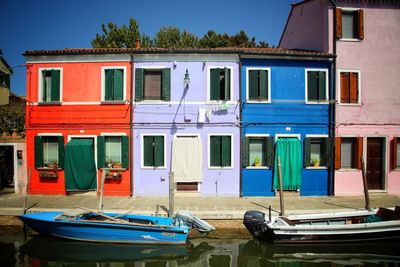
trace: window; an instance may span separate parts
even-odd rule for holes
[[[364,39],[364,16],[362,8],[357,10],[355,9],[344,9],[336,8],[336,37],[339,39],[357,39],[361,40]]]
[[[170,88],[171,72],[170,68],[156,69],[149,69],[137,68],[135,71],[135,101],[151,100],[155,100],[170,101]]]
[[[104,69],[103,67],[104,75],[104,82],[103,87],[104,97],[104,101],[123,101],[124,97],[125,85],[125,68],[111,68],[105,67]]]
[[[249,135],[244,138],[243,144],[242,155],[242,163],[244,168],[249,167],[271,167],[273,164],[273,138],[265,136],[253,136]]]
[[[48,167],[55,164],[59,167],[63,167],[64,161],[64,138],[61,136],[35,136],[34,140],[35,150],[35,167],[38,168]]]
[[[113,135],[109,134],[110,135],[105,135],[97,136],[97,160],[98,168],[105,168],[113,165],[117,165],[121,164],[122,168],[128,169],[129,165],[129,138],[126,136],[117,135],[114,133]]]
[[[270,90],[269,92],[270,84],[270,75],[269,77],[270,72],[269,68],[267,69],[256,69],[248,68],[247,77],[248,82],[247,87],[248,100],[253,101],[267,101],[269,100]]]
[[[391,144],[392,146],[392,152],[391,163],[392,169],[395,169],[400,168],[400,137],[394,137]]]
[[[360,73],[359,71],[347,72],[341,71],[340,74],[340,103],[343,104],[359,104],[360,102]]]
[[[363,152],[363,137],[337,137],[335,143],[335,147],[336,151],[335,156],[336,156],[335,163],[335,169],[361,169],[361,160]]]
[[[164,136],[154,135],[156,136],[143,136],[142,155],[143,155],[142,160],[142,166],[147,167],[165,167],[165,140]]]
[[[326,70],[306,70],[306,97],[306,102],[326,102],[328,99],[328,71]]]
[[[212,167],[232,167],[232,153],[231,148],[232,142],[232,138],[233,137],[224,135],[225,136],[213,135],[215,136],[210,136],[209,143],[209,166]]]
[[[304,140],[304,163],[305,167],[330,167],[331,165],[332,146],[332,142],[331,138],[325,137],[315,137],[307,136]]]
[[[231,68],[230,68],[224,67],[226,68],[210,68],[209,71],[210,78],[209,85],[210,100],[221,101],[219,100],[227,101],[231,99]]]
[[[43,69],[40,71],[41,79],[40,78],[41,83],[40,87],[41,89],[39,95],[39,101],[42,102],[60,102],[61,82],[61,70],[59,69]]]

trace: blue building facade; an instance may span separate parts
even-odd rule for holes
[[[332,56],[326,55],[311,56],[263,55],[243,54],[241,59],[242,140],[241,159],[242,170],[241,175],[241,192],[243,196],[274,196],[279,187],[278,178],[278,155],[281,163],[283,190],[299,191],[301,196],[309,196],[328,195],[331,177],[332,156],[332,104],[330,100],[333,95],[330,76]]]

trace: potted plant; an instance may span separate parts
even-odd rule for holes
[[[260,166],[260,157],[256,156],[253,162],[253,166],[258,167]]]
[[[58,162],[55,160],[51,162],[48,166],[49,168],[53,169],[57,169],[58,165]]]
[[[113,161],[111,159],[107,159],[106,162],[106,167],[108,168],[112,168],[113,166]]]
[[[319,167],[320,165],[320,160],[317,156],[313,156],[312,158],[311,156],[311,164],[315,167]]]
[[[121,169],[122,167],[122,163],[118,161],[115,161],[113,164],[113,168]]]

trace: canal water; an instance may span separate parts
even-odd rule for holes
[[[0,227],[0,266],[107,266],[111,267],[134,266],[156,267],[167,266],[191,266],[196,267],[205,266],[220,267],[249,266],[253,267],[262,266],[400,266],[400,242],[394,242],[333,245],[275,245],[247,239],[225,239],[193,238],[187,246],[125,245],[78,242],[58,238],[42,236],[32,233],[25,236],[19,231],[11,230]]]

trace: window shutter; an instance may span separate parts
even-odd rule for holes
[[[47,97],[46,79],[46,71],[44,70],[42,70],[42,97],[41,101],[46,101]]]
[[[340,75],[340,102],[343,103],[350,103],[350,98],[349,77],[349,73],[345,72],[341,72]]]
[[[65,159],[64,154],[65,156],[64,150],[65,146],[64,145],[64,138],[63,136],[59,136],[57,137],[58,141],[58,155],[59,159],[58,163],[58,167],[63,168],[64,168],[64,161]]]
[[[341,168],[341,139],[340,137],[336,137],[335,140],[335,170],[337,170]]]
[[[260,95],[260,99],[265,100],[269,99],[268,98],[268,71],[266,70],[260,70],[260,89],[259,87]]]
[[[268,167],[272,167],[274,163],[274,141],[273,137],[267,137],[265,138],[266,142],[266,166]]]
[[[230,100],[231,96],[230,97],[231,86],[230,82],[231,80],[231,76],[230,69],[226,68],[224,70],[225,81],[224,92],[224,100]]]
[[[122,150],[122,168],[128,169],[129,167],[129,137],[127,136],[122,136],[121,140],[122,140],[121,146]]]
[[[324,138],[324,157],[323,157],[325,162],[324,163],[325,166],[329,168],[332,164],[332,143],[333,139],[331,138]]]
[[[363,40],[364,38],[364,13],[362,9],[361,9],[359,10],[358,11],[358,39]]]
[[[322,101],[327,99],[326,94],[326,73],[323,71],[319,71],[318,74],[318,100]]]
[[[311,139],[306,137],[305,139],[304,137],[304,155],[303,157],[304,161],[304,165],[305,167],[309,167],[310,165],[311,144]]]
[[[242,167],[245,168],[248,166],[249,166],[249,138],[247,137],[243,137],[242,140],[242,147],[241,151],[242,161]]]
[[[154,136],[154,166],[156,167],[165,165],[164,164],[164,137],[162,136]]]
[[[43,141],[41,136],[35,136],[34,139],[35,153],[35,157],[34,162],[35,168],[39,168],[43,167]]]
[[[336,38],[338,39],[342,38],[342,10],[340,8],[336,8]]]
[[[135,101],[142,101],[143,99],[143,91],[144,83],[143,85],[144,74],[144,70],[140,68],[136,68],[138,69],[135,69]]]
[[[222,158],[221,151],[221,136],[211,136],[210,139],[210,165],[213,166],[221,166],[221,156]]]
[[[307,74],[307,81],[308,89],[307,87],[308,99],[306,100],[311,101],[316,101],[318,98],[317,94],[318,90],[318,85],[317,72],[315,71],[308,71]]]
[[[218,69],[210,69],[210,100],[220,100],[220,69],[216,68]]]
[[[358,103],[358,73],[349,73],[350,77],[350,103]]]
[[[154,150],[153,146],[154,142],[154,137],[152,136],[144,136],[143,139],[143,154],[144,160],[143,158],[144,166],[154,166]]]
[[[354,167],[357,169],[361,170],[362,166],[361,162],[363,155],[363,139],[362,137],[358,137],[356,141],[355,149],[354,154]]]
[[[256,70],[250,70],[249,73],[249,94],[248,99],[252,100],[257,99],[258,99],[259,95],[258,94],[259,91],[258,86],[258,71]]]
[[[124,83],[123,85],[124,70],[122,69],[114,69],[114,74],[113,91],[113,95],[112,100],[123,100],[123,93]]]
[[[105,160],[106,162],[105,155],[105,137],[103,136],[97,136],[97,168],[104,168],[105,166]]]
[[[113,100],[113,82],[114,70],[112,69],[106,69],[105,72],[105,91],[104,98],[106,101]]]
[[[221,152],[222,150],[221,165],[222,167],[229,166],[231,166],[231,136],[221,136]]]
[[[166,101],[170,101],[170,89],[171,77],[170,79],[171,73],[170,68],[165,68],[163,69],[162,86],[162,100]]]
[[[390,166],[392,170],[396,169],[397,167],[397,141],[398,143],[397,137],[394,137],[390,142]]]
[[[51,101],[60,101],[60,70],[51,70]]]

